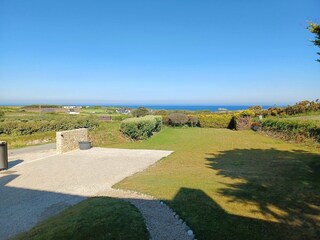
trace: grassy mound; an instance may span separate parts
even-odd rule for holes
[[[47,240],[52,239],[66,240],[75,239],[90,239],[101,240],[106,239],[110,240],[112,239],[116,240],[123,239],[129,240],[142,239],[148,239],[148,233],[145,226],[143,218],[139,211],[129,203],[122,200],[114,199],[106,197],[99,197],[95,198],[91,198],[69,208],[57,215],[50,218],[39,224],[31,230],[20,235],[15,238],[17,240],[19,239],[24,240],[30,239],[34,240],[39,239],[43,239]]]

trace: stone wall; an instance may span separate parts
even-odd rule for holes
[[[63,153],[74,150],[79,149],[79,142],[82,141],[88,141],[88,129],[82,128],[83,129],[78,129],[65,131],[57,132],[56,135],[56,144],[57,152],[59,153]]]

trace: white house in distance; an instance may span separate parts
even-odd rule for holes
[[[63,106],[64,109],[77,109],[77,108],[81,109],[83,107],[81,106]]]
[[[70,109],[66,112],[69,114],[76,115],[81,113],[78,111],[75,110],[77,109]]]
[[[68,114],[75,115],[80,114],[80,109],[83,107],[79,106],[63,106],[63,108],[67,110],[66,113]]]
[[[132,111],[128,109],[117,109],[116,112],[120,114],[125,114],[126,115],[130,113]]]

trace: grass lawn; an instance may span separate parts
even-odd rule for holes
[[[19,148],[29,146],[37,145],[42,144],[55,142],[56,134],[56,132],[52,131],[49,132],[37,133],[30,135],[15,136],[5,135],[0,135],[0,140],[2,141],[6,141],[11,149]]]
[[[104,239],[113,240],[117,240],[121,239],[126,240],[134,240],[138,239],[144,240],[148,240],[148,234],[141,214],[134,206],[129,203],[122,200],[103,197],[89,199],[69,208],[61,213],[44,221],[29,231],[20,235],[13,239],[29,240],[27,239],[38,240],[42,239],[44,240],[57,239],[61,240],[80,239],[89,239],[100,240]]]
[[[164,200],[192,227],[198,239],[317,239],[320,234],[320,155],[317,151],[271,138],[249,131],[234,131],[223,129],[213,129],[191,128],[181,129],[167,128],[147,141],[114,145],[114,147],[130,148],[175,150],[174,153],[143,172],[134,175],[115,185],[116,188],[129,189],[152,195]]]
[[[305,115],[307,116],[303,116],[289,117],[285,119],[296,120],[302,120],[306,121],[309,120],[320,121],[320,115]]]
[[[122,135],[120,131],[119,132],[120,126],[120,121],[105,122],[101,121],[99,126],[97,129],[89,131],[89,138],[92,143],[93,146],[108,147],[112,146],[112,145],[126,142],[130,141]]]

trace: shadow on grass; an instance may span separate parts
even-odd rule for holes
[[[283,231],[283,224],[246,217],[234,215],[227,212],[209,196],[201,190],[186,188],[181,188],[173,200],[168,202],[170,206],[176,210],[179,214],[195,231],[196,237],[199,239],[205,239],[242,240],[240,239],[246,240],[257,239],[261,240],[268,239],[272,240],[277,239],[287,239],[285,234]]]
[[[4,175],[0,174],[0,239],[29,239],[59,239],[63,240],[72,239],[131,239],[148,239],[148,233],[143,220],[142,216],[136,208],[120,199],[105,197],[95,197],[87,199],[83,196],[15,187],[10,186],[12,182],[20,176],[19,174],[12,174],[8,171]]]
[[[317,239],[320,233],[320,155],[302,151],[282,151],[273,149],[238,149],[212,154],[208,159],[208,166],[217,171],[217,174],[234,180],[234,183],[227,184],[225,188],[220,189],[219,193],[229,198],[231,203],[249,203],[257,206],[256,214],[262,215],[276,219],[282,226],[281,232],[287,233],[281,239]],[[234,221],[239,217],[230,216],[227,220],[229,227],[235,226],[239,227],[238,221]],[[255,226],[255,220],[242,219],[240,226]],[[270,225],[272,230],[274,224],[268,223],[263,223],[263,228],[269,229],[266,225]],[[226,214],[219,214],[213,213],[213,216],[222,215],[217,220],[225,218]],[[214,204],[212,208],[217,208]],[[278,228],[274,230],[278,233]]]

